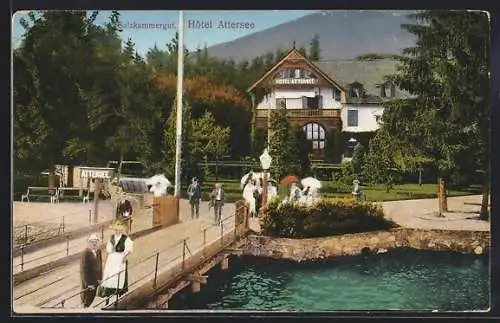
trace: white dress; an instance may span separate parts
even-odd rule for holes
[[[116,251],[116,247],[123,235],[114,235],[114,244],[112,244],[111,237],[108,241],[106,248],[108,254],[103,273],[103,278],[101,286],[104,289],[102,297],[110,296],[117,293],[121,294],[127,291],[128,285],[128,279],[127,264],[123,261],[125,253],[131,253],[133,250],[133,242],[127,235],[124,245],[124,250],[121,252]]]
[[[250,214],[255,215],[256,213],[256,202],[254,197],[254,193],[255,186],[252,184],[249,183],[244,187],[243,192],[243,198],[249,203],[250,213]]]

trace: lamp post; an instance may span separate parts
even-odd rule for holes
[[[270,167],[272,161],[272,157],[269,155],[268,150],[269,149],[265,148],[263,153],[260,157],[260,161],[264,174],[263,192],[262,201],[263,208],[261,208],[267,212],[267,208],[268,186],[268,171]]]

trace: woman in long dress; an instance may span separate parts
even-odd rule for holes
[[[107,254],[107,258],[104,269],[102,283],[99,290],[99,296],[105,298],[115,294],[122,295],[128,291],[128,263],[127,259],[129,255],[133,250],[133,241],[126,234],[127,228],[127,224],[122,221],[117,220],[112,224],[110,228],[115,231],[108,241],[106,246]]]
[[[246,180],[244,184],[243,193],[243,197],[249,204],[249,210],[251,215],[254,216],[256,215],[256,201],[254,196],[255,186],[253,183],[253,172],[250,172],[250,173],[245,176],[247,176]]]

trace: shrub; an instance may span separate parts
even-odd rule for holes
[[[377,230],[388,229],[396,226],[395,222],[385,219],[383,210],[375,204],[369,202],[356,200],[352,198],[326,198],[312,206],[307,206],[302,204],[290,203],[282,204],[278,201],[274,200],[269,204],[269,209],[266,215],[261,218],[260,223],[263,235],[287,238],[307,238],[363,232]]]

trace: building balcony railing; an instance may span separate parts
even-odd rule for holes
[[[341,117],[341,109],[287,109],[287,116],[290,117]],[[256,118],[267,118],[273,109],[256,109],[257,113]]]

